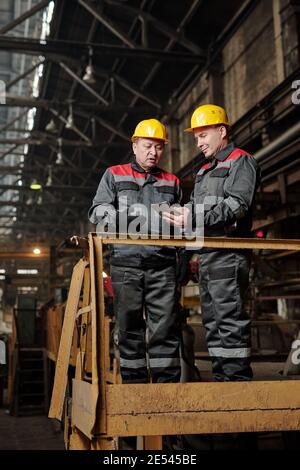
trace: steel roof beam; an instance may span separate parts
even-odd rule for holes
[[[59,62],[59,64],[63,69],[68,74],[82,86],[92,95],[95,97],[105,105],[109,105],[109,102],[100,95],[90,86],[85,82],[74,72],[66,65],[62,62]]]
[[[92,47],[94,55],[110,57],[120,57],[137,60],[138,59],[165,62],[171,62],[193,64],[205,64],[207,59],[206,55],[178,52],[171,52],[139,47],[134,49],[126,48],[122,46],[100,44],[98,43],[85,43],[76,41],[56,40],[47,39],[42,41],[32,38],[25,38],[0,36],[0,50],[22,53],[32,55],[41,55],[59,61],[64,57],[68,61],[72,60],[78,62],[78,57],[88,53],[90,47]]]
[[[18,229],[22,229],[26,228],[33,227],[37,230],[41,227],[44,229],[52,229],[54,225],[40,221],[39,223],[27,223],[25,224],[27,225],[14,223],[10,225],[0,225],[0,229],[12,229],[10,228]],[[74,229],[77,225],[78,221],[77,222],[75,218],[73,224],[69,223],[70,224],[55,224],[55,228],[66,228],[64,229],[70,228]]]
[[[88,137],[83,133],[73,124],[71,128],[69,129],[71,130],[77,134],[90,145],[91,145],[91,141],[89,137]],[[55,110],[51,108],[50,111],[52,114],[62,121],[65,125],[69,123],[68,122],[66,118],[62,116]]]
[[[105,77],[110,79],[111,78],[115,79],[123,88],[149,103],[150,104],[155,107],[159,109],[161,108],[161,104],[157,102],[156,102],[154,98],[142,92],[135,86],[119,75],[115,73],[98,68],[100,67],[94,66],[94,69],[96,73],[96,75],[105,76]]]
[[[42,61],[39,61],[33,66],[29,69],[23,73],[19,75],[14,79],[6,85],[6,91],[8,90],[14,85],[34,71],[34,70],[42,64],[45,63],[45,60],[40,60]]]
[[[24,152],[15,152],[11,151],[13,152],[10,151],[9,153],[10,155],[19,156],[24,156],[25,155]]]
[[[79,113],[80,109],[85,110],[86,108],[90,111],[94,111],[100,113],[123,112],[127,111],[133,114],[145,113],[145,114],[153,112],[153,99],[152,102],[152,106],[142,105],[129,109],[127,105],[121,105],[113,103],[109,103],[108,105],[101,104],[97,104],[94,102],[82,102],[74,100],[72,103],[74,113]],[[48,109],[50,108],[55,109],[67,108],[69,104],[69,100],[60,101],[31,98],[25,98],[7,94],[5,103],[0,103],[0,106],[11,107],[41,108]],[[142,93],[138,90],[134,91],[134,87],[132,87],[132,93],[136,94],[140,93],[140,97],[149,102],[150,104],[151,97]]]
[[[16,144],[18,145],[13,145],[13,147],[12,147],[8,150],[4,152],[4,153],[0,155],[0,161],[2,160],[13,151],[17,148],[18,148],[20,144]],[[11,142],[9,143],[13,143],[15,142]]]
[[[32,176],[32,172],[37,170],[37,167],[38,166],[1,166],[0,164],[0,173],[8,171],[10,175],[19,172],[26,173],[30,173]],[[51,165],[52,167],[52,172],[57,172],[66,171],[72,173],[80,175],[82,173],[89,173],[90,169],[86,168],[82,168],[75,165],[71,169],[69,166],[57,165],[53,164],[52,166],[49,162],[50,167]],[[45,165],[40,165],[38,168],[42,170],[46,169],[45,168]],[[94,158],[98,158],[96,155],[92,154],[90,155]],[[101,162],[99,162],[100,166]],[[103,164],[103,168],[105,167]]]
[[[33,129],[31,130],[24,128],[15,128],[11,130],[10,131],[10,132],[21,133],[31,133],[32,136],[35,135],[35,137],[39,135],[40,136],[41,136],[48,137],[46,136],[52,137],[52,135],[49,131],[49,134],[46,130],[46,132]],[[6,132],[6,130],[4,130],[0,129],[0,133],[2,132]],[[28,112],[27,110],[25,114]]]
[[[88,44],[91,41],[95,34],[97,29],[97,20],[94,18],[90,27],[87,39]],[[73,80],[68,96],[67,104],[69,104],[70,100],[73,96],[79,81]],[[74,203],[76,198],[73,195],[69,201],[69,205],[67,205],[62,214],[62,218],[65,217],[67,212],[75,213],[70,208],[71,204]],[[81,76],[83,70],[82,63],[77,71],[77,76]],[[64,154],[64,160],[73,167],[74,165]],[[76,148],[78,149],[74,149],[73,156],[77,155],[80,151],[80,147]],[[55,151],[55,148],[53,151],[53,147],[51,147],[52,151],[50,157],[50,161],[52,158],[52,156]],[[85,126],[84,132],[88,129],[89,124]],[[50,236],[54,236],[56,232],[55,229]],[[99,105],[99,100],[97,100],[95,104]],[[60,135],[62,131],[62,126],[60,126]],[[64,172],[64,174],[68,175],[70,173]],[[100,106],[104,107],[107,105],[105,104]],[[50,68],[51,66],[53,64],[50,64]],[[78,208],[77,209],[78,212]]]
[[[184,26],[188,23],[196,9],[198,8],[202,0],[194,0],[187,13],[181,21],[178,27],[177,26],[177,31],[180,32]],[[155,77],[161,66],[161,61],[157,60],[152,68],[150,73],[148,74],[140,88],[143,90],[151,81]],[[175,39],[170,39],[163,52],[171,54],[168,52],[173,46],[176,43]],[[128,115],[126,111],[119,122],[120,126],[124,121]],[[129,106],[133,108],[138,98],[135,96]],[[99,156],[100,160],[102,158],[106,150],[105,147]],[[112,134],[109,140],[110,142],[114,139],[114,134]],[[128,153],[123,160],[127,160],[131,152]],[[86,179],[88,182],[89,175]]]
[[[0,128],[0,132],[3,132],[7,130],[16,122],[17,122],[25,116],[28,112],[28,110],[26,110],[22,112],[8,123],[2,127]],[[15,131],[15,129],[12,130]]]
[[[130,105],[124,112],[122,115],[123,116],[120,122],[122,124],[124,116],[128,116],[131,110],[135,108],[132,104],[133,102],[134,106],[137,100],[137,96],[134,96],[134,97]],[[116,58],[112,67],[113,71],[117,69],[119,66],[119,70],[122,66],[122,64],[124,64],[126,59],[122,58]],[[139,20],[137,19],[139,18],[134,18],[130,29],[130,33],[132,33]],[[92,168],[91,172],[86,179],[87,182],[89,180],[88,179],[95,170],[97,164],[97,160]],[[147,1],[148,0],[144,0],[141,5],[141,10],[143,10],[146,5]],[[105,89],[109,84],[109,80],[107,80],[103,88],[102,87],[103,93],[105,93]],[[105,149],[103,149],[99,156],[99,160],[103,159],[103,156],[105,152]],[[109,138],[110,143],[114,139],[115,135],[113,132]],[[142,35],[146,34],[145,27],[143,31],[142,31]],[[145,41],[142,45],[147,45]],[[141,90],[145,88],[140,86]],[[142,25],[142,29],[143,29],[143,23]]]
[[[90,13],[102,24],[108,29],[126,45],[131,48],[133,48],[137,47],[137,46],[134,41],[133,41],[124,33],[108,18],[102,13],[96,10],[96,8],[91,3],[86,0],[78,0],[78,3]]]
[[[150,22],[153,26],[155,28],[166,36],[180,44],[192,52],[196,54],[205,55],[204,51],[198,46],[194,43],[185,37],[182,30],[175,30],[149,13],[120,2],[113,0],[105,0],[106,3],[116,6],[124,11],[128,12],[132,15],[143,19],[144,22]],[[83,0],[79,0],[80,3]]]
[[[104,127],[125,140],[129,142],[131,141],[131,137],[129,135],[125,134],[117,128],[109,123],[103,119],[95,116],[95,120],[103,127]]]
[[[7,93],[5,103],[0,103],[0,106],[11,107],[26,107],[30,108],[37,107],[48,109],[49,103],[52,103],[45,100],[34,98],[26,98],[14,95],[8,94]]]
[[[77,141],[73,140],[69,140],[63,139],[62,142],[62,146],[71,147],[104,147],[108,146],[117,148],[127,146],[122,142],[111,142],[102,141],[90,142],[86,142],[82,140]],[[24,145],[26,144],[30,145],[45,146],[49,146],[53,145],[53,140],[58,140],[54,135],[52,140],[48,140],[44,139],[25,138],[19,139],[15,138],[5,139],[0,139],[0,144],[15,144],[14,148],[16,148],[20,145]],[[125,134],[123,138],[129,139]],[[8,150],[5,155],[9,154]],[[3,155],[0,160],[5,157]]]
[[[46,186],[47,185],[43,186],[43,191],[56,191],[60,190],[67,191],[71,190],[72,191],[80,191],[91,192],[95,190],[95,187],[78,186],[64,185],[56,185]],[[30,186],[26,186],[22,185],[23,186],[15,185],[0,185],[0,190],[4,190],[5,191],[9,190],[24,191],[35,191],[30,188]]]
[[[31,207],[36,205],[36,203],[28,204],[25,203],[27,202],[19,201],[14,201],[10,200],[8,201],[0,201],[0,207],[24,207],[31,208]],[[81,202],[75,203],[70,203],[67,201],[60,201],[58,202],[48,202],[46,203],[47,207],[50,206],[57,206],[59,203],[59,206],[67,206],[75,209],[76,208],[86,208],[87,206],[88,205]],[[43,207],[43,205],[42,205],[38,207]]]
[[[60,215],[56,212],[58,211],[49,213],[45,211],[42,212],[44,213],[38,215],[48,218],[47,219],[47,225],[50,224],[56,225],[58,223],[56,222],[61,222],[61,220]],[[17,217],[17,221],[12,224],[17,224],[22,225],[20,224],[26,223],[27,225],[27,221],[23,220],[16,216],[16,214],[15,213],[8,216],[0,214],[0,219],[10,219],[16,217]],[[76,218],[72,217],[64,218],[64,222],[68,222],[70,225],[74,225],[76,222]],[[41,218],[36,217],[30,218],[30,222],[39,225],[41,222]],[[2,221],[3,224],[6,221]],[[56,213],[56,218],[55,216]]]
[[[71,160],[67,157],[65,153],[63,153],[63,160],[73,169],[77,168],[78,170],[78,166]],[[50,158],[49,156],[49,160],[51,163],[52,154],[53,156],[56,152],[57,154],[57,149],[50,145],[51,153]],[[55,162],[54,165],[55,167]]]
[[[0,28],[0,33],[1,35],[6,33],[14,28],[18,25],[38,12],[43,9],[49,4],[50,0],[42,0],[41,2],[37,4],[27,11],[11,22]]]

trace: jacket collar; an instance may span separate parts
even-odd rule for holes
[[[149,171],[151,172],[146,172],[137,162],[134,158],[134,160],[135,161],[131,162],[131,166],[134,170],[139,172],[140,173],[146,173],[153,174],[153,175],[157,174],[161,172],[160,168],[156,167],[153,168]]]
[[[236,147],[234,143],[233,142],[229,144],[225,147],[225,148],[218,152],[214,157],[216,160],[221,161],[225,161],[233,151],[235,148]]]

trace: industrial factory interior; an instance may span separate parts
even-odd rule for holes
[[[86,455],[109,455],[110,463],[119,455],[141,455],[157,451],[155,464],[162,464],[160,451],[178,463],[189,463],[204,451],[300,450],[300,0],[0,0],[0,458],[3,451],[87,451]],[[156,204],[165,206],[158,216],[159,230],[153,234],[152,210]],[[143,231],[146,219],[136,207],[151,208],[151,224]],[[121,220],[110,224],[112,208],[117,215],[126,214],[126,228]],[[190,220],[194,239],[185,230]],[[165,236],[162,227],[169,227],[169,236]]]

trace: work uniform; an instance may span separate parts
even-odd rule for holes
[[[249,280],[250,250],[227,250],[203,248],[200,253],[199,276],[200,293],[203,323],[206,329],[208,350],[212,360],[214,379],[219,381],[251,379],[252,375],[250,364],[250,350],[251,344],[250,319],[245,311],[244,302]],[[196,211],[196,204],[204,204],[204,237],[250,237],[252,222],[252,204],[259,177],[259,170],[255,159],[246,152],[238,148],[234,144],[230,144],[225,148],[217,153],[212,160],[203,165],[196,176],[194,191],[191,200]]]
[[[114,305],[117,322],[121,372],[123,383],[145,383],[149,381],[148,365],[153,382],[176,382],[180,380],[180,330],[177,324],[175,303],[176,299],[176,284],[175,275],[176,253],[175,247],[165,247],[141,245],[116,245],[111,246],[111,271],[114,293]],[[105,223],[110,216],[109,209],[112,205],[118,214],[123,213],[129,214],[129,222],[134,223],[135,215],[131,210],[133,204],[143,204],[149,215],[152,205],[165,203],[171,205],[180,202],[181,194],[178,177],[156,167],[147,173],[135,162],[127,164],[114,166],[107,169],[102,178],[89,213],[89,219],[93,224]],[[148,339],[146,351],[146,323],[148,327]],[[150,218],[147,231],[151,230],[151,222]],[[107,214],[102,214],[107,206]],[[117,221],[115,226],[120,230]],[[147,351],[149,360],[147,366]]]

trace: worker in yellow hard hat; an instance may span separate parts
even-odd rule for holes
[[[185,131],[193,134],[197,147],[204,158],[196,176],[194,189],[189,207],[184,207],[174,215],[170,212],[164,213],[164,219],[172,225],[184,227],[191,209],[196,227],[204,228],[204,237],[251,237],[252,210],[255,191],[259,180],[259,170],[256,160],[248,153],[229,141],[229,133],[230,123],[225,109],[214,104],[205,104],[196,108],[191,117],[191,125]],[[249,280],[250,255],[248,250],[219,250],[215,248],[201,248],[200,253],[199,274],[202,318],[207,332],[206,336],[208,348],[212,361],[213,380],[219,381],[250,380],[252,376],[250,361],[250,320],[245,311],[244,302]],[[197,218],[197,214],[202,214],[202,218]]]
[[[168,143],[168,139],[166,137],[166,128],[161,122],[155,119],[148,119],[140,122],[137,125],[131,139],[133,143],[132,146],[136,161],[146,172],[151,170],[159,163],[164,151],[164,146]]]
[[[216,105],[209,104],[198,107],[193,113],[191,119],[191,127],[186,129],[184,131],[194,133],[197,145],[206,158],[210,158],[223,148],[228,145],[228,132],[230,125],[226,111],[221,107]]]
[[[166,126],[156,119],[148,119],[139,122],[136,127],[133,135],[131,139],[133,143],[139,138],[148,138],[162,141],[165,144],[169,142],[166,136]]]
[[[193,113],[191,119],[191,127],[184,130],[187,132],[192,132],[196,129],[202,127],[221,125],[230,126],[229,120],[225,109],[219,106],[210,104],[206,104],[198,107]]]
[[[181,373],[180,360],[180,331],[177,327],[177,317],[175,313],[176,297],[176,284],[175,275],[176,253],[175,247],[163,247],[140,245],[114,244],[111,251],[111,272],[114,295],[114,306],[118,327],[118,340],[122,381],[129,383],[163,382],[179,382]],[[168,141],[164,124],[153,118],[138,122],[131,139],[134,157],[133,162],[109,167],[102,177],[89,214],[90,221],[97,225],[97,230],[103,231],[103,227],[113,219],[117,220],[114,230],[131,233],[138,227],[144,238],[149,232],[146,222],[152,223],[152,208],[160,203],[172,205],[181,201],[181,191],[178,177],[161,169],[158,165]],[[147,313],[148,341],[146,346],[146,323],[143,312]],[[147,363],[146,350],[149,358],[149,368]],[[124,213],[127,218],[124,225]],[[141,209],[144,218],[140,217]]]

